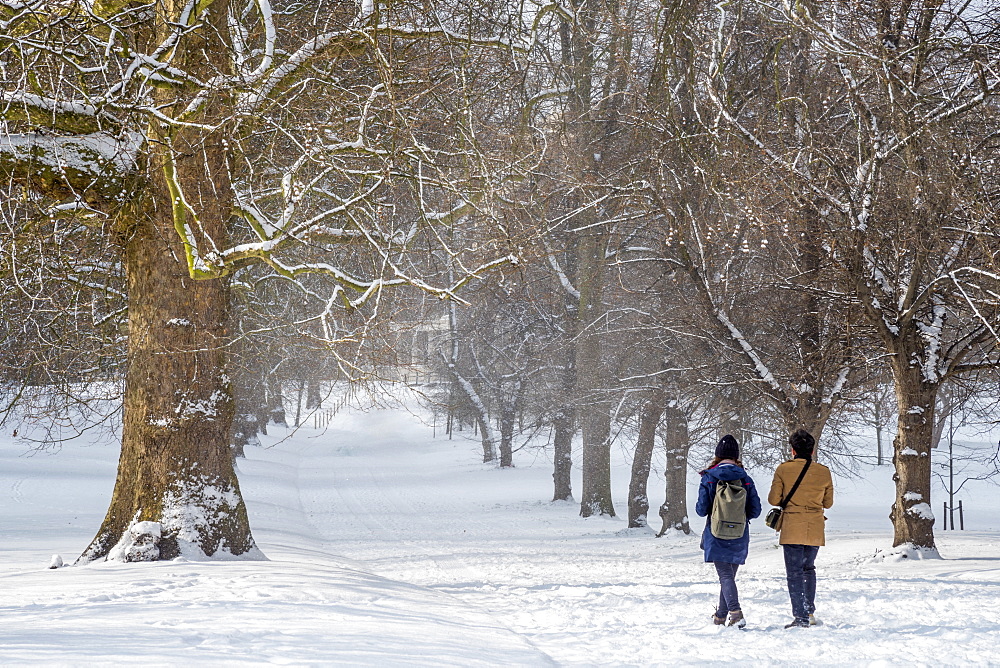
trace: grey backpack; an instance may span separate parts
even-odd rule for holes
[[[718,481],[715,497],[712,508],[710,529],[713,536],[719,539],[730,540],[743,537],[746,525],[746,501],[747,493],[741,479],[732,481]]]

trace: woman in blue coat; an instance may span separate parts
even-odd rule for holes
[[[758,517],[761,512],[761,504],[753,481],[744,469],[739,456],[739,444],[732,435],[726,435],[719,442],[715,451],[715,458],[706,470],[702,471],[696,513],[707,518],[702,540],[706,562],[715,563],[721,587],[719,607],[713,616],[713,622],[717,625],[726,624],[742,628],[746,624],[739,601],[735,578],[739,565],[745,564],[749,545],[749,520]],[[730,540],[716,538],[711,531],[711,513],[718,483],[722,481],[733,481],[740,480],[746,489],[746,526],[742,537]]]

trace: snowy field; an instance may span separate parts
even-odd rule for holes
[[[102,564],[48,570],[53,553],[72,562],[97,530],[111,494],[117,455],[116,443],[88,437],[64,445],[60,452],[29,455],[7,432],[0,441],[0,664],[232,664],[477,666],[482,665],[568,666],[789,665],[937,666],[1000,665],[1000,525],[995,486],[984,482],[964,492],[968,532],[937,532],[942,560],[896,561],[874,557],[892,541],[887,514],[893,490],[888,466],[855,481],[838,480],[836,505],[828,514],[828,546],[820,551],[818,609],[824,627],[783,630],[791,615],[774,533],[755,522],[749,563],[739,573],[741,597],[750,628],[745,632],[711,625],[709,618],[719,594],[713,568],[702,562],[697,537],[654,538],[651,530],[626,530],[624,519],[579,519],[577,504],[551,503],[551,466],[543,451],[519,452],[512,471],[479,464],[477,442],[433,437],[431,428],[404,410],[344,411],[325,431],[272,429],[263,448],[252,448],[238,466],[256,538],[269,561]],[[615,468],[616,504],[624,516],[628,466],[622,454]],[[655,477],[649,486],[654,510],[661,500],[662,482]],[[766,491],[771,472],[754,471],[758,485]]]

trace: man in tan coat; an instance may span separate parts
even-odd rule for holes
[[[779,506],[792,489],[805,466],[809,466],[800,484],[786,504],[781,518],[779,543],[783,546],[787,580],[794,618],[785,628],[806,627],[817,623],[814,616],[816,583],[815,561],[819,547],[825,545],[825,521],[824,510],[833,506],[833,487],[831,473],[827,467],[812,461],[815,441],[811,434],[801,429],[791,435],[789,441],[795,458],[779,465],[775,472],[768,498],[772,505]]]

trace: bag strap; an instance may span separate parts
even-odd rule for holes
[[[808,459],[798,477],[789,492],[781,502],[779,506],[784,510],[801,483],[808,469],[812,462],[812,460]]]

